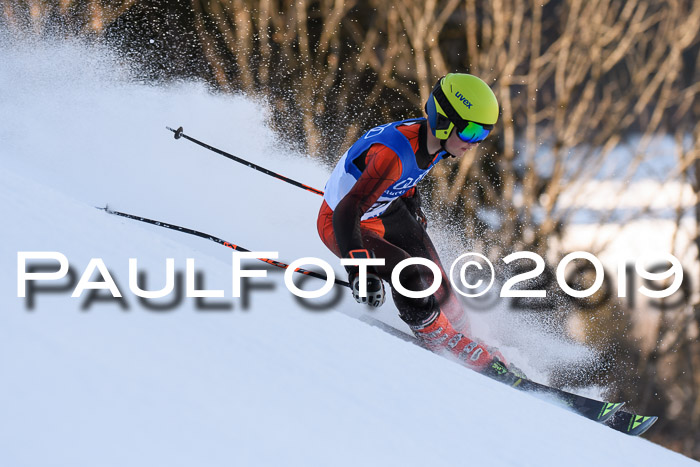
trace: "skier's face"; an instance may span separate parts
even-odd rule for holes
[[[452,131],[450,135],[445,144],[446,151],[456,157],[461,157],[464,153],[477,146],[479,143],[470,143],[462,141],[458,136],[456,131]]]

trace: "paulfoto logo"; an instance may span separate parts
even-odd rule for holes
[[[165,286],[158,290],[145,290],[139,286],[138,258],[128,258],[128,292],[141,299],[162,299],[175,294],[179,297],[196,298],[240,298],[244,292],[244,279],[258,279],[267,277],[267,270],[242,267],[242,260],[256,259],[284,268],[284,283],[289,292],[302,299],[315,299],[325,296],[338,284],[348,286],[345,282],[336,279],[335,270],[326,260],[313,257],[300,258],[287,265],[278,261],[279,253],[275,251],[232,251],[230,293],[222,289],[206,290],[198,284],[194,258],[187,258],[185,262],[184,294],[180,289],[183,281],[176,279],[175,258],[165,259]],[[409,258],[398,263],[391,272],[391,285],[397,293],[409,298],[422,298],[434,294],[446,279],[457,293],[467,298],[478,298],[491,291],[496,281],[496,266],[483,254],[470,252],[460,255],[445,272],[433,261],[423,258]],[[63,253],[54,251],[22,251],[17,253],[17,297],[26,298],[36,292],[35,282],[54,283],[70,276],[74,278],[66,291],[73,298],[81,298],[86,290],[106,290],[115,298],[124,297],[126,290],[121,290],[102,258],[91,258],[76,283],[68,258]],[[626,298],[631,291],[656,299],[668,298],[678,291],[684,283],[684,272],[680,261],[671,254],[661,254],[653,257],[621,262],[616,269],[617,298]],[[591,297],[603,288],[610,289],[610,275],[596,256],[583,250],[566,254],[555,267],[556,286],[569,297],[580,299]],[[497,296],[504,298],[545,298],[549,294],[545,287],[524,287],[545,276],[549,268],[542,257],[536,253],[524,251],[510,254],[499,261],[504,267],[520,264],[513,276],[497,281],[501,284]],[[401,282],[401,271],[415,264],[431,270],[432,282],[425,290],[408,290]],[[384,258],[339,259],[340,266],[355,266],[359,268],[360,284],[366,285],[365,278],[370,268],[386,264]],[[584,289],[573,287],[566,270],[582,271],[582,263],[593,275],[592,284]],[[314,290],[303,290],[293,282],[295,272],[320,279],[324,284]],[[629,287],[639,279],[646,281],[635,290]],[[40,272],[31,266],[38,261],[44,266]],[[367,297],[367,291],[360,287],[360,297]],[[320,268],[324,273],[312,271],[309,267]],[[652,282],[663,287],[648,287]],[[47,264],[54,266],[46,272]],[[93,276],[98,276],[99,280],[92,280]]]

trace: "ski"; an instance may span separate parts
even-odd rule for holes
[[[622,410],[623,402],[617,403],[602,401],[575,394],[520,377],[511,372],[500,362],[496,362],[487,371],[482,374],[521,391],[548,396],[552,402],[588,419],[604,424],[615,430],[633,436],[637,436],[643,434],[659,419],[655,416],[646,416],[638,415]],[[359,319],[366,323],[379,328],[388,333],[419,346],[421,345],[415,337],[388,325],[368,315],[364,315]]]
[[[521,391],[540,394],[550,396],[556,404],[560,405],[584,417],[594,421],[603,423],[607,421],[621,409],[624,403],[615,403],[600,401],[568,392],[520,377],[509,371],[502,362],[496,361],[482,374],[495,380],[501,382]]]
[[[659,418],[655,416],[648,416],[638,415],[625,411],[620,411],[606,423],[608,426],[618,431],[634,436],[638,436],[646,432]]]

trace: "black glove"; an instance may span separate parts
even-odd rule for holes
[[[417,187],[414,187],[414,195],[411,197],[402,198],[405,204],[409,211],[415,218],[424,229],[427,229],[427,218],[422,210],[421,205],[421,198],[419,193]]]
[[[349,277],[348,281],[350,284],[353,297],[358,303],[365,304],[375,307],[380,307],[385,301],[385,291],[383,281],[379,278],[377,274],[373,272],[372,267],[368,268],[365,281],[367,292],[366,297],[360,297],[360,282],[359,267],[355,266],[347,266]],[[349,252],[349,257],[354,259],[363,258],[373,258],[374,254],[368,250],[364,249],[362,250],[353,250]]]
[[[423,228],[423,229],[427,229],[428,223],[426,215],[424,213],[420,207],[419,207],[415,210],[414,214],[416,218],[416,219]]]

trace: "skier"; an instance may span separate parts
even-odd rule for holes
[[[384,280],[392,285],[392,296],[402,319],[425,346],[435,352],[451,354],[467,366],[482,372],[496,360],[505,363],[501,353],[474,340],[470,335],[466,316],[450,287],[434,246],[426,231],[427,225],[416,184],[442,159],[461,156],[488,136],[498,118],[499,110],[497,99],[488,85],[478,77],[467,74],[451,73],[440,79],[432,91],[425,106],[427,117],[394,122],[371,129],[352,145],[339,161],[326,185],[324,198],[317,221],[318,232],[325,245],[340,258],[384,258],[384,266],[369,267],[366,277],[367,297],[360,297],[360,275],[358,266],[346,266],[353,296],[358,302],[377,307],[385,302]],[[390,276],[398,262],[411,257],[428,258],[440,267],[443,280],[438,292],[426,298],[409,298],[398,292]],[[413,265],[404,269],[398,278],[402,286],[411,291],[423,291],[432,284],[433,273],[425,266]]]

